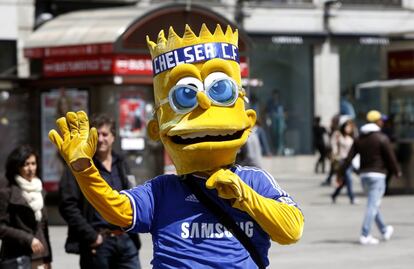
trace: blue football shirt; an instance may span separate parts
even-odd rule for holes
[[[258,268],[246,250],[241,244],[218,220],[206,207],[201,204],[180,177],[176,175],[161,175],[141,185],[129,190],[121,191],[131,199],[133,210],[133,222],[128,231],[143,233],[150,232],[152,235],[154,256],[152,262],[153,268],[209,268],[213,269],[221,268],[225,269],[232,268]],[[205,187],[205,179],[191,175],[189,180],[194,180],[202,187],[203,191],[219,204],[236,222],[250,238],[261,255],[266,266],[269,264],[268,257],[268,252],[271,243],[268,235],[247,213],[231,207],[230,203],[226,200],[219,198],[216,190],[210,190]],[[266,172],[258,168],[235,165],[230,169],[236,174],[248,185],[262,196],[295,206],[297,206],[288,193],[281,189],[273,177]]]

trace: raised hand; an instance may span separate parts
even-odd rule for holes
[[[62,136],[57,131],[53,129],[49,132],[49,138],[56,147],[61,155],[65,160],[67,164],[71,166],[74,170],[79,171],[83,170],[89,167],[96,150],[98,137],[96,128],[89,129],[89,121],[85,111],[79,111],[77,112],[68,112],[65,117],[59,118],[56,122],[58,128]]]

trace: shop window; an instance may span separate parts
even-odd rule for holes
[[[254,101],[252,105],[258,114],[258,118],[266,132],[272,153],[277,155],[308,154],[312,152],[312,113],[313,102],[312,93],[313,89],[312,46],[305,44],[275,44],[271,42],[261,42],[258,40],[252,49],[250,55],[251,77],[263,80],[263,86],[251,89],[251,95]]]
[[[365,121],[365,115],[368,110],[375,108],[380,109],[380,97],[378,93],[378,89],[366,90],[357,98],[355,90],[355,86],[360,83],[376,80],[380,80],[381,76],[381,46],[354,44],[343,44],[338,46],[339,48],[340,60],[340,74],[341,96],[341,103],[347,102],[352,105],[355,111],[356,120],[359,125]]]

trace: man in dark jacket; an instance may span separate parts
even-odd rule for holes
[[[140,245],[138,234],[128,234],[116,226],[112,225],[105,221],[93,207],[89,203],[81,192],[79,187],[68,168],[63,175],[60,184],[60,194],[61,200],[59,208],[62,216],[67,222],[69,227],[67,240],[65,246],[66,252],[80,254],[80,264],[81,268],[101,268],[105,269],[114,268],[140,268],[138,253]],[[123,158],[112,150],[112,146],[115,138],[115,125],[113,120],[105,115],[97,115],[91,123],[98,129],[98,145],[93,161],[102,176],[114,190],[121,190],[131,188],[133,184],[128,180],[134,176],[129,175],[129,168]]]
[[[371,245],[378,244],[379,240],[370,234],[372,223],[375,220],[384,240],[390,240],[394,230],[391,225],[386,225],[379,210],[380,203],[385,191],[385,179],[388,171],[399,177],[401,173],[389,140],[386,135],[381,132],[382,122],[381,112],[373,110],[367,113],[367,119],[368,123],[362,126],[360,130],[360,136],[355,141],[344,163],[341,168],[343,170],[350,165],[352,160],[356,154],[360,154],[360,175],[363,187],[368,196],[367,206],[362,228],[362,232],[360,238],[360,243],[364,245]]]

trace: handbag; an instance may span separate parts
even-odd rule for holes
[[[250,239],[247,235],[236,223],[233,218],[229,215],[216,203],[204,193],[196,183],[192,180],[188,180],[186,176],[183,176],[182,178],[184,182],[190,189],[199,201],[213,213],[224,226],[234,235],[245,248],[249,253],[251,258],[255,262],[259,269],[265,269],[265,267],[262,258]]]
[[[18,257],[12,258],[0,261],[0,269],[31,269],[31,258],[28,256],[20,256]]]

